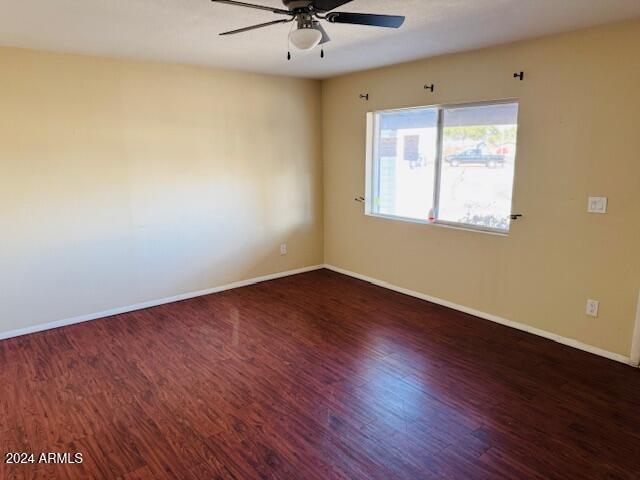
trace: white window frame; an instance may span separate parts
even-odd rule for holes
[[[463,223],[440,220],[438,214],[440,191],[443,146],[444,118],[444,109],[498,105],[514,103],[518,105],[518,116],[517,120],[518,132],[516,140],[516,151],[514,159],[514,176],[512,184],[511,206],[510,211],[513,215],[513,201],[515,190],[515,178],[517,166],[518,140],[520,132],[519,123],[520,101],[516,98],[500,99],[477,102],[453,103],[377,110],[366,113],[366,157],[365,180],[365,215],[385,219],[430,225],[502,235],[509,235],[511,228],[506,230]],[[438,109],[437,139],[435,169],[433,211],[434,221],[402,216],[376,213],[373,209],[373,200],[374,184],[377,180],[376,174],[379,169],[374,169],[374,160],[377,154],[379,129],[377,123],[379,114],[398,112],[404,112],[419,109]]]

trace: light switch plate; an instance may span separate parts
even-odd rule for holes
[[[588,213],[595,213],[602,214],[606,213],[607,209],[607,197],[588,197]]]

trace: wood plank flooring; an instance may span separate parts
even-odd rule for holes
[[[521,479],[640,479],[640,371],[611,361],[331,272],[322,270],[200,298],[0,342],[0,451],[4,452],[81,452],[83,464],[0,464],[0,478],[121,479]]]

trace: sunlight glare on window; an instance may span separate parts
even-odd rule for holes
[[[425,108],[380,113],[376,117],[376,129],[375,168],[373,211],[378,214],[425,220],[428,220],[433,211],[435,168],[437,153],[438,129],[438,108]]]

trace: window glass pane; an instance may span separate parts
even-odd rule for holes
[[[438,129],[438,108],[426,108],[376,113],[374,140],[374,153],[372,186],[373,196],[371,208],[373,213],[426,220],[432,216],[435,178],[435,165],[437,153]]]
[[[445,108],[443,123],[443,145],[439,195],[438,220],[507,231],[509,229],[516,148],[518,103]]]

